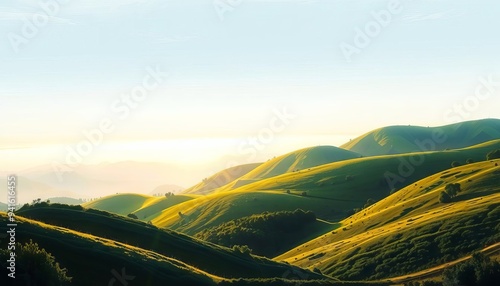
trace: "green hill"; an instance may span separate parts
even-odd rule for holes
[[[361,158],[328,164],[296,172],[289,173],[252,183],[233,190],[223,191],[208,195],[199,197],[184,203],[179,204],[165,210],[151,222],[160,227],[168,227],[192,235],[196,234],[206,228],[214,227],[226,222],[266,211],[272,212],[281,211],[292,211],[298,208],[314,212],[318,218],[331,221],[337,221],[344,218],[355,208],[361,208],[371,199],[378,201],[388,196],[390,192],[404,187],[436,173],[449,169],[453,161],[464,163],[468,158],[478,161],[484,160],[489,151],[500,148],[500,139],[465,149],[444,151],[371,157]]]
[[[167,197],[155,197],[137,194],[116,194],[118,195],[113,195],[90,202],[82,204],[83,207],[96,209],[110,212],[123,215],[134,214],[140,219],[144,221],[148,221],[157,216],[165,209],[180,203],[188,201],[196,197],[192,195],[175,195]]]
[[[467,255],[486,246],[500,241],[500,187],[498,183],[500,179],[500,160],[479,162],[440,172],[410,185],[375,204],[342,221],[341,226],[335,231],[325,234],[275,258],[279,261],[285,261],[301,267],[316,267],[325,273],[344,280],[386,279],[392,276],[407,274],[442,264]],[[440,203],[439,196],[449,184],[460,184],[462,191],[449,203]]]
[[[483,120],[471,121],[438,127],[397,126],[384,127],[367,133],[341,146],[341,148],[359,153],[365,156],[399,154],[413,152],[432,151],[462,148],[478,144],[492,140],[500,139],[500,119],[485,119]]]
[[[267,162],[262,164],[237,180],[217,190],[220,191],[233,189],[264,179],[273,177],[288,173],[296,172],[318,166],[334,162],[338,162],[361,157],[361,155],[354,152],[331,146],[319,146],[315,147],[305,148],[272,159]]]
[[[139,221],[97,210],[85,209],[79,206],[71,207],[57,204],[49,205],[43,203],[29,207],[25,207],[16,213],[20,216],[41,221],[55,226],[59,226],[119,242],[127,245],[149,250],[161,255],[177,259],[204,271],[226,278],[265,278],[280,277],[284,272],[291,270],[289,266],[266,259],[243,254],[175,232],[168,230],[162,230]]]
[[[160,285],[167,284],[191,286],[196,285],[215,285],[221,278],[204,272],[177,260],[145,249],[135,247],[104,238],[42,223],[20,217],[17,217],[16,239],[20,244],[32,240],[37,243],[48,252],[55,256],[57,262],[63,267],[68,269],[68,276],[73,278],[71,285],[80,285],[84,286],[100,284],[108,285],[114,277],[113,270],[120,274],[124,272],[133,278],[132,282],[136,285]],[[2,224],[2,232],[4,232],[7,217],[6,213],[0,213],[0,220]],[[0,262],[2,268],[6,267],[6,263],[4,259]],[[25,285],[20,279],[18,285]],[[3,274],[1,280],[8,279]],[[13,285],[9,283],[1,285]]]
[[[237,166],[226,169],[215,174],[208,178],[206,178],[201,182],[196,185],[189,188],[183,191],[182,193],[191,194],[206,194],[235,180],[245,175],[260,165],[262,163],[254,163],[250,164],[241,165]]]

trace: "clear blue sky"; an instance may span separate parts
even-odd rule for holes
[[[255,160],[264,160],[269,157],[311,145],[337,145],[372,129],[393,124],[440,125],[452,123],[446,115],[451,108],[473,94],[480,78],[491,74],[500,81],[500,39],[498,35],[500,4],[496,1],[399,1],[399,13],[393,13],[389,22],[371,37],[367,46],[347,60],[340,47],[344,43],[354,46],[357,28],[364,30],[377,13],[388,9],[389,1],[278,0],[270,1],[242,0],[220,17],[213,0],[104,0],[62,1],[56,10],[43,10],[36,1],[4,0],[0,5],[0,49],[1,143],[2,170],[64,160],[67,146],[73,146],[85,139],[81,132],[97,127],[104,118],[110,119],[115,129],[104,137],[103,142],[84,158],[84,163],[126,160],[167,161],[187,164],[208,163],[230,155],[242,157],[238,147],[265,130],[275,115],[273,111],[286,109],[296,117],[257,152]],[[120,97],[142,83],[149,66],[169,72],[170,77],[146,96],[129,115],[113,111],[112,107]],[[492,97],[482,101],[463,120],[498,116],[500,91]],[[27,23],[48,20],[44,26],[34,24],[37,31],[26,35]],[[254,158],[243,156],[242,163]]]

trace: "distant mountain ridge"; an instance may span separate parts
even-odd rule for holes
[[[491,140],[500,139],[500,119],[484,119],[480,120],[470,121],[438,127],[400,126],[392,126],[376,129],[356,138],[351,141],[340,146],[341,148],[359,153],[365,156],[387,155],[426,151],[433,151],[462,148],[486,142]]]

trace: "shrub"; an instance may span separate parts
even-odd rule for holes
[[[136,215],[132,213],[131,213],[126,216],[133,219],[138,219],[137,215]]]
[[[447,194],[449,193],[447,193],[443,191],[443,192],[440,193],[439,197],[439,201],[442,203],[447,203],[451,202],[451,197]]]
[[[500,281],[500,263],[497,261],[493,261],[488,257],[485,256],[481,253],[475,253],[468,261],[458,264],[445,270],[442,277],[444,286],[459,285],[482,285],[486,286],[491,285],[497,285],[498,281]]]
[[[16,274],[15,278],[20,284],[18,285],[69,285],[72,279],[73,278],[67,276],[67,270],[60,267],[59,263],[56,262],[54,257],[44,249],[40,249],[37,243],[33,243],[30,239],[30,242],[23,245],[19,243],[16,244]],[[7,250],[0,250],[0,264],[5,270],[3,263],[6,263],[6,261],[10,255]]]

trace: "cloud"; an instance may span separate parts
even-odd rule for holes
[[[426,21],[437,20],[442,20],[449,19],[457,17],[464,15],[464,12],[458,12],[451,10],[447,10],[449,11],[443,11],[431,13],[416,13],[412,15],[407,15],[403,16],[403,21],[410,22]]]
[[[55,16],[49,16],[46,12],[42,10],[34,12],[24,11],[20,9],[17,9],[5,7],[0,7],[0,21],[23,21],[27,19],[31,21],[35,17],[39,15],[48,16],[48,23],[57,24],[76,24],[72,20]]]

